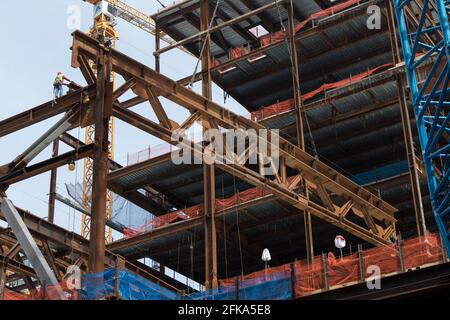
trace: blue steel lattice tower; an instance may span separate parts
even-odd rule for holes
[[[431,201],[436,222],[447,252],[450,257],[450,234],[449,230],[450,214],[450,144],[449,140],[450,132],[450,91],[448,87],[450,79],[450,28],[448,16],[450,8],[448,0],[394,0],[399,32],[402,45],[406,71],[411,92],[412,106],[414,110],[427,178]]]

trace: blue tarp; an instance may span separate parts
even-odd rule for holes
[[[381,180],[396,176],[405,173],[409,171],[408,162],[407,160],[384,166],[371,171],[355,175],[352,180],[361,185],[367,184]]]
[[[214,289],[195,293],[188,296],[182,296],[177,293],[153,283],[142,277],[134,274],[126,269],[121,269],[118,273],[118,288],[120,295],[123,300],[238,300],[287,300],[292,298],[291,277],[278,277],[263,279],[253,279],[251,283],[242,283],[239,289],[239,294],[236,294],[236,287]],[[83,275],[82,282],[82,300],[94,300],[103,299],[115,295],[116,273],[115,269],[108,269],[104,273],[90,274]]]

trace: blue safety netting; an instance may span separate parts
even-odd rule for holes
[[[121,299],[126,300],[178,300],[181,298],[177,293],[162,287],[143,278],[125,269],[120,269],[116,276],[116,270],[112,269],[109,269],[102,273],[91,274],[83,275],[82,282],[82,298],[85,300],[95,300],[107,298],[117,294],[115,291],[116,285]]]
[[[198,292],[190,295],[184,296],[149,281],[125,269],[120,269],[116,275],[116,269],[109,269],[102,273],[90,274],[83,275],[82,282],[82,300],[97,300],[115,296],[119,293],[121,299],[126,300],[286,300],[291,299],[293,295],[291,278],[281,275],[271,275],[264,277],[243,281],[235,286],[225,287]]]
[[[241,282],[233,287],[221,287],[217,289],[213,289],[206,291],[198,292],[189,296],[188,299],[193,300],[287,300],[292,299],[293,295],[292,281],[290,277],[279,275],[272,275],[265,277],[257,278]]]

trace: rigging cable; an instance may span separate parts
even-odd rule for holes
[[[279,19],[282,30],[284,34],[284,39],[286,43],[288,52],[290,59],[292,67],[292,70],[294,70],[295,66],[294,62],[292,57],[293,53],[291,50],[289,42],[288,33],[283,20],[279,3],[277,0],[273,0],[276,5]],[[316,159],[318,159],[318,154],[317,149],[312,132],[306,111],[303,107],[303,104],[301,100],[301,91],[300,93],[299,91],[300,99],[300,106],[301,110],[299,110],[300,112],[304,114],[304,116],[308,132],[308,134],[310,137],[312,148],[313,151]],[[300,87],[299,90],[300,91]]]
[[[187,86],[193,88],[193,84],[195,81],[195,77],[197,73],[205,48],[206,50],[206,46],[210,41],[209,42],[210,34],[210,30],[213,26],[213,24],[217,15],[217,12],[220,4],[220,0],[217,0],[215,8],[207,30],[206,31],[206,36],[203,42],[199,57],[198,57],[196,65],[190,82]]]

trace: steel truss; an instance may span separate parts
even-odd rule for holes
[[[224,162],[216,164],[219,168],[255,186],[265,188],[281,199],[300,209],[309,211],[314,215],[327,221],[376,245],[388,244],[395,236],[395,219],[393,215],[397,210],[377,197],[284,139],[280,138],[280,162],[297,172],[297,178],[288,184],[282,174],[286,168],[281,168],[279,174],[276,174],[274,179],[270,179],[242,165],[230,165]],[[139,128],[169,143],[175,143],[172,139],[172,131],[177,128],[188,129],[193,122],[192,118],[210,122],[225,129],[265,129],[261,125],[237,115],[188,89],[176,82],[135,61],[115,50],[111,50],[109,54],[113,71],[129,82],[133,81],[131,88],[139,97],[148,99],[158,117],[159,123],[151,121],[129,110],[122,108],[117,102],[113,106],[113,116]],[[85,59],[95,59],[99,52],[99,43],[81,32],[75,32],[74,37],[72,63],[72,67],[82,67],[78,61]],[[191,111],[192,115],[181,125],[170,119],[159,100],[160,95]],[[314,197],[309,199],[293,191],[303,178],[307,180]],[[195,154],[198,148],[192,148]]]
[[[67,111],[70,124],[64,127],[65,131],[80,126],[85,127],[94,124],[100,129],[102,143],[85,145],[79,141],[73,141],[64,134],[57,134],[62,141],[74,147],[74,150],[45,161],[29,165],[39,152],[56,138],[48,133],[41,138],[38,150],[27,151],[17,160],[26,159],[0,167],[0,190],[4,192],[12,184],[83,158],[92,157],[104,174],[97,174],[93,190],[102,195],[94,198],[93,212],[94,226],[97,236],[91,238],[89,245],[89,270],[100,272],[105,266],[104,236],[106,189],[110,189],[149,211],[160,214],[164,212],[151,198],[137,191],[124,192],[121,187],[108,180],[107,168],[117,170],[107,158],[107,126],[109,117],[114,116],[169,143],[175,143],[172,139],[173,130],[179,128],[186,130],[196,121],[209,122],[212,126],[226,129],[266,129],[261,125],[237,115],[206,98],[117,51],[106,49],[95,40],[81,32],[75,32],[72,50],[72,66],[80,68],[89,85],[59,99],[56,106],[48,103],[0,122],[0,137]],[[223,159],[216,164],[218,168],[252,185],[270,191],[274,196],[300,210],[304,210],[357,236],[366,241],[379,246],[391,243],[396,234],[394,213],[398,210],[291,143],[280,137],[280,170],[271,178],[240,164],[229,164]],[[181,125],[169,118],[160,100],[163,96],[192,113]],[[126,108],[147,100],[157,114],[158,122],[154,122]],[[112,70],[127,81],[114,91],[107,76]],[[118,99],[130,89],[138,96],[121,104]],[[311,196],[308,198],[298,191],[301,181],[306,181]],[[100,71],[97,78],[87,61],[99,61]],[[197,156],[202,157],[203,147],[188,143]],[[292,179],[285,177],[288,170],[295,173]],[[234,156],[241,158],[249,158],[246,152]],[[266,140],[268,147],[273,143]]]
[[[450,234],[449,230],[450,214],[450,145],[449,141],[450,127],[450,98],[448,86],[450,79],[450,28],[448,14],[450,7],[449,1],[439,0],[425,0],[421,1],[403,0],[394,0],[395,8],[406,68],[419,135],[432,205],[436,222],[447,252],[450,253]],[[434,58],[433,66],[427,74],[418,71],[420,67]]]

